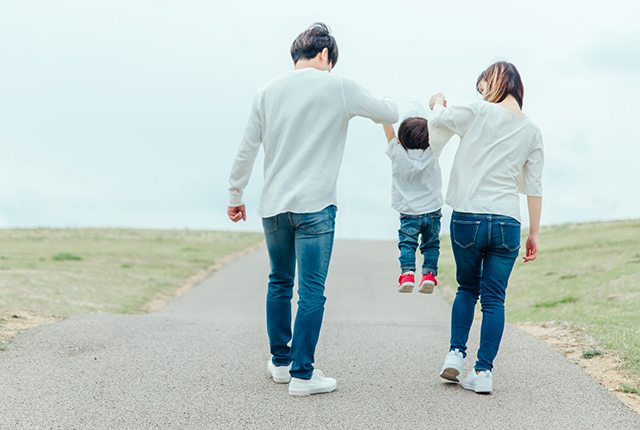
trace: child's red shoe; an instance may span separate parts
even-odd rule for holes
[[[418,291],[422,293],[429,294],[433,292],[434,288],[437,284],[437,281],[435,277],[432,272],[429,272],[429,273],[422,276],[422,278],[420,286]]]
[[[405,273],[407,274],[402,274],[399,279],[399,282],[398,291],[402,293],[411,293],[415,285],[414,276],[412,273]]]

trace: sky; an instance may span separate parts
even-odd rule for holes
[[[250,0],[237,2],[121,0],[90,2],[83,0],[0,1],[0,227],[112,227],[262,231],[256,211],[262,184],[262,157],[257,160],[245,197],[249,219],[237,225],[226,219],[228,175],[256,90],[271,79],[293,67],[288,48],[297,35],[317,20],[327,23],[338,42],[340,57],[332,73],[349,76],[376,95],[385,94],[397,100],[403,117],[417,104],[426,106],[431,95],[443,91],[450,105],[476,100],[475,84],[478,74],[496,59],[511,61],[519,68],[525,87],[523,111],[542,129],[545,151],[543,225],[640,217],[639,179],[640,139],[637,133],[640,93],[640,2],[614,0],[606,2],[562,0],[486,1],[334,1],[315,2]],[[391,173],[381,126],[357,117],[351,121],[338,187],[337,238],[392,240],[397,237],[398,215],[390,206]],[[454,138],[440,157],[445,192],[457,144]],[[451,208],[444,206],[443,233],[447,233]],[[524,196],[522,206],[524,225],[528,223]]]

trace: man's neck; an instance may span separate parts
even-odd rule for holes
[[[297,70],[308,68],[314,68],[318,70],[327,70],[327,65],[324,63],[318,60],[317,56],[316,58],[311,59],[307,60],[300,60],[294,65],[294,69]]]

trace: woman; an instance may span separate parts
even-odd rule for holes
[[[476,86],[484,98],[464,105],[447,107],[443,93],[435,94],[429,102],[433,112],[429,119],[432,128],[460,135],[460,142],[452,168],[446,201],[453,209],[450,232],[456,266],[458,289],[452,308],[450,350],[442,367],[441,377],[456,382],[461,380],[460,376],[467,353],[467,342],[474,315],[475,306],[479,296],[483,313],[480,344],[474,368],[462,383],[463,388],[480,393],[491,393],[493,361],[497,354],[504,328],[504,303],[508,280],[520,247],[520,229],[519,192],[527,195],[529,215],[529,234],[526,240],[525,262],[534,261],[538,253],[538,235],[542,201],[542,188],[543,148],[540,130],[522,111],[523,89],[520,75],[514,65],[506,62],[495,62],[479,76]]]

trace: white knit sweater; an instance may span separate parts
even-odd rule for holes
[[[349,120],[355,116],[367,117],[378,123],[389,125],[398,120],[398,110],[395,103],[384,97],[373,97],[371,93],[350,79],[313,68],[306,68],[286,72],[263,86],[255,96],[250,116],[230,172],[229,205],[235,207],[243,204],[243,191],[249,180],[260,145],[264,148],[264,184],[257,213],[262,217],[268,217],[287,212],[305,213],[319,211],[330,205],[337,205],[336,184],[344,150]]]

